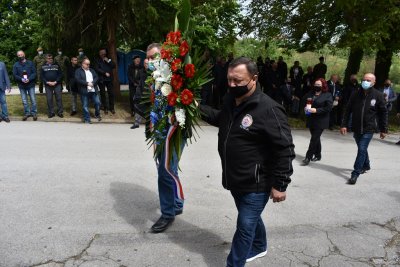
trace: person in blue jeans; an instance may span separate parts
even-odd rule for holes
[[[354,137],[358,150],[352,173],[348,183],[354,185],[357,181],[358,177],[371,169],[369,156],[368,153],[368,146],[377,128],[379,128],[381,140],[385,138],[388,130],[388,113],[383,93],[380,92],[374,88],[376,78],[374,74],[370,73],[366,73],[363,78],[361,85],[357,92],[353,93],[348,101],[340,131],[344,136],[347,132],[347,126],[351,116],[352,118],[352,130],[354,133]]]
[[[258,71],[256,63],[245,57],[239,57],[230,62],[227,76],[229,93],[225,96],[221,110],[217,110],[205,105],[200,105],[200,109],[203,113],[205,121],[219,128],[218,139],[218,149],[222,164],[222,183],[224,188],[231,191],[238,213],[235,233],[232,240],[231,250],[227,258],[227,267],[242,267],[248,262],[267,255],[267,241],[266,230],[261,215],[269,199],[272,198],[274,203],[286,200],[286,189],[291,180],[290,176],[293,172],[292,161],[295,156],[292,138],[285,111],[283,107],[261,91],[258,81]]]
[[[13,65],[13,74],[14,78],[18,85],[21,95],[24,111],[23,121],[26,121],[28,117],[32,116],[35,121],[37,120],[37,109],[35,93],[36,69],[32,61],[25,59],[25,53],[21,50],[17,52],[18,61]],[[31,105],[29,108],[28,99],[28,95],[30,99]]]
[[[100,101],[98,95],[98,90],[97,86],[98,80],[98,76],[94,69],[90,68],[90,60],[86,58],[82,62],[82,67],[77,69],[75,72],[75,79],[81,98],[83,112],[84,122],[90,124],[91,120],[89,110],[89,99],[94,103],[95,109],[95,117],[101,122],[100,109]]]
[[[0,118],[0,122],[3,120],[9,124],[10,120],[8,116],[8,112],[6,100],[6,96],[5,93],[7,89],[8,93],[11,91],[11,86],[10,81],[5,64],[3,64],[5,63],[0,61],[0,103],[1,111]]]

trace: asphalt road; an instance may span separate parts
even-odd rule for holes
[[[218,266],[224,266],[235,228],[236,210],[230,193],[222,188],[220,162],[217,150],[217,128],[203,126],[198,140],[185,149],[181,162],[181,176],[186,198],[184,212],[165,233],[153,234],[148,230],[159,217],[156,171],[151,151],[145,143],[143,129],[130,130],[128,124],[99,124],[85,125],[80,123],[28,122],[13,121],[9,124],[0,123],[0,266]],[[382,141],[376,138],[370,144],[371,171],[362,175],[356,185],[347,185],[346,181],[349,177],[356,154],[356,146],[351,135],[341,136],[335,131],[324,132],[322,139],[322,161],[305,167],[299,166],[308,146],[309,136],[308,131],[293,131],[297,157],[293,162],[295,170],[286,201],[278,204],[270,202],[263,214],[268,230],[268,255],[247,265],[249,266],[400,266],[400,175],[399,146],[394,145],[400,136],[390,136]]]

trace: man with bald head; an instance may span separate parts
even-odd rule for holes
[[[371,167],[368,152],[368,146],[378,126],[380,133],[380,138],[384,139],[387,133],[388,112],[383,94],[374,88],[376,78],[374,74],[370,73],[366,73],[362,80],[361,86],[358,91],[351,95],[346,108],[340,131],[343,135],[347,133],[347,127],[350,116],[352,113],[352,129],[358,149],[357,156],[354,165],[354,169],[348,182],[350,184],[355,184],[360,174],[367,172]]]

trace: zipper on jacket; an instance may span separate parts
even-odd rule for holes
[[[258,188],[260,180],[259,174],[260,170],[260,164],[256,164],[255,169],[255,180],[257,187],[257,192],[259,191]]]
[[[227,143],[230,132],[233,124],[233,120],[231,120],[229,126],[225,141],[224,142],[224,171],[225,185],[228,190],[227,177],[227,159],[226,161],[227,155]]]
[[[365,95],[365,98],[363,102],[361,117],[361,129],[360,134],[363,134],[363,121],[365,105],[367,97],[367,95]]]

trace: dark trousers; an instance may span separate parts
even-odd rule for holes
[[[131,112],[132,114],[135,113],[135,101],[136,89],[138,87],[132,84],[129,84],[129,100]]]
[[[101,81],[103,82],[99,82],[98,86],[100,90],[100,92],[101,104],[105,111],[111,110],[112,112],[114,109],[114,97],[113,86],[112,81]],[[107,100],[106,91],[105,89],[107,88],[108,102]]]
[[[322,134],[323,130],[324,129],[320,129],[310,128],[311,137],[308,150],[306,154],[306,158],[310,159],[314,156],[320,158],[321,156],[321,142],[320,138]]]
[[[53,95],[55,95],[56,102],[57,106],[57,114],[63,114],[62,94],[62,89],[60,84],[55,85],[57,86],[50,86],[46,85],[45,87],[46,93],[47,103],[48,109],[48,113],[49,115],[54,114],[54,110]]]

